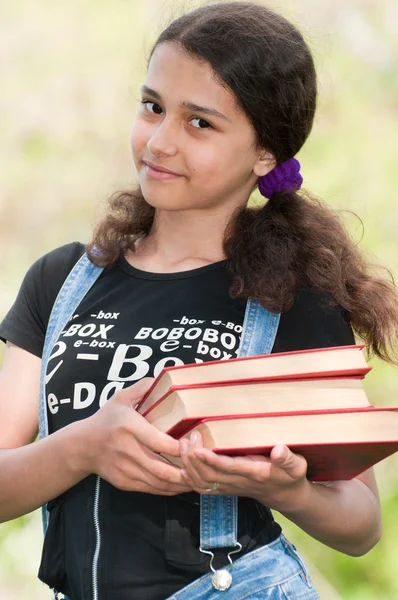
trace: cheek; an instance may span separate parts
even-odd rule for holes
[[[242,179],[247,175],[248,169],[246,165],[246,155],[240,156],[238,148],[234,149],[230,144],[224,145],[220,144],[201,149],[201,151],[195,153],[191,171],[193,175],[194,180],[200,184],[200,188],[215,192],[220,191],[226,188],[233,187],[240,184]]]
[[[142,150],[146,147],[149,137],[149,133],[147,125],[137,118],[134,122],[131,129],[130,136],[130,145],[134,158],[138,157],[142,154]]]
[[[200,178],[206,186],[212,185],[220,179],[226,171],[228,166],[228,162],[222,148],[215,144],[207,144],[200,148],[196,147],[189,155],[192,157],[190,169],[194,178]]]

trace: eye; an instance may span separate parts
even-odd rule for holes
[[[199,126],[194,126],[194,128],[201,129],[212,128],[211,124],[202,118],[200,118],[196,117],[192,119],[191,122],[196,121],[198,122]]]
[[[144,100],[140,102],[142,103],[140,104],[144,105],[144,110],[145,110],[154,114],[161,114],[162,110],[160,106],[156,103],[152,101],[148,100]],[[152,111],[151,108],[150,108],[152,105]]]

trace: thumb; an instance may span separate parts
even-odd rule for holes
[[[158,430],[155,426],[151,424],[140,414],[133,412],[130,416],[131,421],[138,423],[137,418],[139,421],[139,427],[134,427],[134,434],[138,442],[154,452],[159,453],[165,453],[174,456],[179,456],[179,442],[168,435]],[[155,378],[146,377],[132,385],[119,391],[109,400],[107,404],[114,402],[135,409],[139,402],[152,386]]]
[[[271,450],[270,457],[272,463],[276,466],[282,469],[289,475],[295,479],[298,479],[305,476],[307,471],[307,463],[303,456],[293,453],[287,446],[281,445],[277,445]]]
[[[138,405],[143,396],[148,392],[156,378],[149,377],[145,377],[140,380],[134,384],[117,392],[110,401],[112,401],[134,408]]]

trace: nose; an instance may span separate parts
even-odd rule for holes
[[[176,154],[177,150],[177,144],[176,142],[177,138],[176,125],[172,123],[170,119],[164,118],[162,122],[157,125],[147,143],[147,147],[150,153],[155,156],[172,156]]]

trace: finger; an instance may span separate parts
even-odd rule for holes
[[[196,487],[201,488],[207,488],[212,486],[215,481],[222,484],[224,475],[224,474],[209,466],[204,464],[203,462],[194,455],[189,460],[188,465],[185,470],[189,478],[195,483]]]
[[[114,395],[109,402],[116,402],[131,407],[135,408],[143,397],[150,389],[155,379],[150,377],[145,377],[147,378],[143,378],[134,384],[128,387],[121,390]]]
[[[138,442],[152,451],[152,452],[168,454],[176,457],[180,455],[179,442],[170,436],[158,430],[155,426],[151,424],[141,415],[135,412],[132,412],[130,417],[134,426],[134,436]]]
[[[183,477],[185,484],[198,493],[201,494],[209,493],[210,491],[215,492],[219,492],[217,493],[222,495],[225,483],[221,482],[221,483],[214,478],[210,481],[202,481],[198,482],[191,479],[187,472],[183,470]],[[216,480],[219,485],[216,490],[212,489],[214,484]]]
[[[170,476],[160,473],[158,477],[156,473],[145,470],[141,466],[140,470],[126,471],[118,478],[118,482],[123,482],[123,484],[132,485],[134,490],[134,486],[138,482],[142,485],[149,486],[159,493],[171,490],[175,490],[175,493],[181,493],[189,491],[192,491],[192,487],[185,480],[180,472],[177,477]]]
[[[201,483],[197,477],[195,477],[195,482],[192,478],[189,473],[192,472],[192,466],[188,458],[188,445],[189,441],[186,439],[180,441],[180,455],[182,460],[183,466],[181,471],[182,477],[184,482],[193,489],[199,490],[199,484]]]
[[[195,452],[203,448],[203,442],[199,432],[193,432],[190,437],[188,444],[185,441],[180,447],[182,448],[183,464],[188,477],[188,481],[193,483],[196,488],[201,489],[211,487],[211,485],[214,481],[214,471],[212,468],[205,465],[197,458]]]
[[[164,492],[172,490],[176,493],[182,493],[192,491],[192,486],[189,485],[181,475],[177,481],[165,480],[156,477],[155,475],[141,469],[140,472],[132,473],[131,478],[126,473],[118,480],[123,482],[127,485],[131,485],[133,490],[137,483],[141,486],[146,486],[154,490],[158,493]]]
[[[271,452],[270,457],[272,465],[284,470],[288,475],[294,479],[298,479],[305,476],[308,468],[307,462],[303,456],[293,453],[287,446],[281,445],[276,445]]]
[[[141,447],[140,452],[137,456],[137,462],[134,468],[138,467],[143,472],[144,480],[146,481],[150,481],[152,485],[158,486],[164,483],[182,485],[186,485],[182,475],[182,469],[174,465],[159,455],[144,447]]]
[[[186,467],[188,459],[188,453],[189,439],[185,438],[181,438],[179,441],[179,447],[180,455],[183,465],[184,469]]]
[[[269,471],[270,459],[260,455],[247,456],[241,457],[231,457],[224,455],[219,455],[207,449],[202,449],[196,453],[197,458],[206,465],[215,469],[219,473],[229,476],[234,475],[244,477],[250,477],[261,468],[261,470],[266,472]]]
[[[174,496],[178,495],[182,493],[193,492],[192,487],[188,486],[183,487],[177,486],[170,487],[169,489],[163,490],[155,488],[146,484],[142,484],[139,490],[135,489],[130,491],[139,491],[155,495],[170,496]]]
[[[124,491],[134,491],[153,494],[154,495],[176,495],[189,492],[192,492],[192,487],[186,484],[182,485],[173,484],[156,486],[145,480],[137,478],[133,479],[125,479],[121,479],[113,485]]]
[[[202,449],[202,442],[200,436],[196,436],[196,431],[190,438],[180,439],[180,452],[183,466],[186,471],[195,470],[194,464],[195,462],[196,451]]]
[[[163,494],[172,492],[174,495],[183,493],[192,492],[193,490],[192,486],[185,482],[180,485],[176,484],[170,484],[162,483],[158,484],[146,481],[141,483],[154,491],[150,493]]]
[[[180,440],[180,447],[182,460],[185,472],[189,482],[193,484],[195,488],[205,487],[201,478],[199,477],[195,467],[194,455],[195,449],[200,449],[203,445],[201,437],[199,433],[194,431],[188,439]]]

